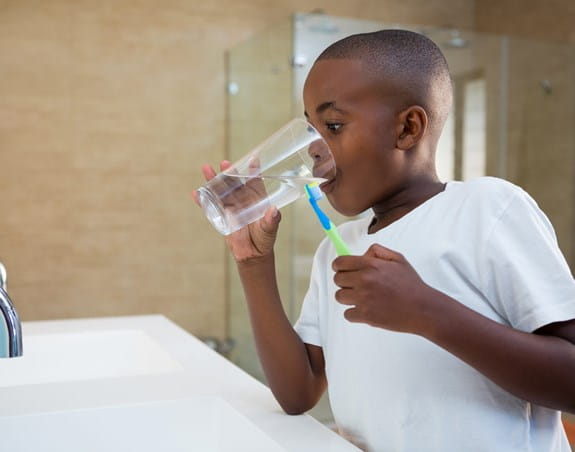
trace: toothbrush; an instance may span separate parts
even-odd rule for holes
[[[320,208],[316,202],[324,197],[317,182],[314,182],[306,185],[305,188],[310,203],[320,221],[321,224],[327,236],[332,242],[335,247],[336,251],[339,256],[350,255],[351,253],[349,249],[341,237],[334,225],[324,212]]]

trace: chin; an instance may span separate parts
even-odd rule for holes
[[[347,217],[353,217],[360,214],[366,210],[366,208],[361,208],[355,203],[342,201],[333,196],[327,195],[327,199],[331,205],[338,213]]]

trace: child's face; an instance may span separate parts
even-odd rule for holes
[[[360,60],[326,59],[317,62],[310,71],[304,87],[304,102],[306,115],[310,123],[317,129],[327,142],[335,158],[337,169],[337,176],[333,181],[321,187],[336,210],[347,216],[357,215],[393,195],[401,186],[405,169],[404,153],[396,148],[397,135],[401,132],[394,90],[363,69]]]

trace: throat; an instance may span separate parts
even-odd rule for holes
[[[404,216],[416,207],[399,206],[391,210],[381,214],[375,214],[370,223],[368,229],[368,234],[372,234],[390,225]]]
[[[445,190],[446,184],[438,182],[431,185],[412,193],[400,192],[389,200],[381,203],[373,207],[374,216],[368,227],[368,234],[372,234],[390,225],[433,197]]]

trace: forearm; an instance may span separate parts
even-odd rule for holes
[[[467,363],[509,392],[525,400],[544,406],[564,411],[575,412],[575,345],[567,340],[557,337],[522,332],[493,321],[470,309],[442,293],[435,291],[436,295],[431,305],[434,309],[427,314],[428,321],[422,335]]]
[[[259,357],[271,390],[286,413],[297,414],[307,410],[315,404],[325,389],[323,369],[314,369],[305,345],[294,330],[283,309],[277,285],[274,261],[274,255],[257,260],[258,261],[238,263],[238,268],[248,305],[253,332]]]

